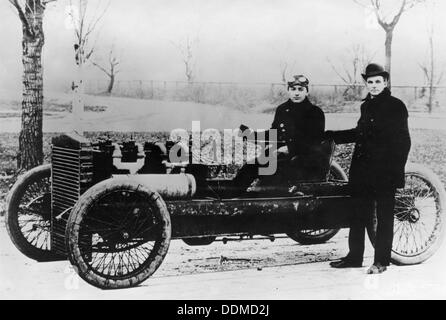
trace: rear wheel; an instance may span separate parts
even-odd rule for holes
[[[290,238],[300,243],[305,245],[316,244],[324,243],[329,240],[333,237],[338,233],[340,229],[311,229],[307,230],[299,230],[295,232],[286,233]],[[336,161],[332,161],[330,168],[328,179],[330,180],[334,180],[349,181],[347,176],[341,167]]]
[[[437,251],[441,244],[444,237],[445,229],[444,225],[446,202],[446,194],[443,186],[440,180],[432,171],[421,165],[410,163],[406,165],[406,171],[405,175],[406,181],[405,188],[397,191],[395,208],[394,213],[394,233],[391,258],[392,263],[399,265],[408,265],[421,263],[429,258]],[[373,245],[376,235],[377,219],[376,221],[376,213],[372,224],[368,226],[367,231]]]
[[[67,250],[69,254],[69,258],[79,275],[87,282],[97,287],[105,289],[130,287],[138,285],[152,275],[161,264],[168,250],[171,236],[171,228],[170,217],[165,203],[159,194],[129,180],[109,179],[94,186],[85,192],[79,200],[69,216],[66,232]]]
[[[42,165],[28,171],[17,180],[10,192],[7,199],[7,207],[5,220],[8,233],[13,243],[23,254],[32,259],[39,261],[43,261],[54,260],[57,256],[52,253],[50,248],[51,206],[51,165]]]

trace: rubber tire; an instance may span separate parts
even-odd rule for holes
[[[209,245],[215,241],[216,237],[217,236],[205,236],[201,237],[198,237],[182,238],[183,242],[190,246],[200,246]]]
[[[444,223],[446,220],[446,192],[442,183],[437,175],[432,171],[423,165],[412,163],[406,163],[405,175],[416,175],[421,177],[430,182],[437,193],[437,198],[439,202],[440,209],[438,213],[441,219],[440,229],[438,231],[436,235],[436,239],[432,245],[429,248],[418,255],[410,257],[401,255],[392,250],[391,257],[391,262],[396,265],[412,265],[421,263],[425,261],[433,255],[438,250],[441,245],[445,235],[445,228]],[[370,242],[374,245],[376,234],[376,211],[372,224],[367,226],[367,231]]]
[[[314,235],[309,234],[301,231],[301,230],[297,231],[295,234],[289,233],[287,233],[287,236],[291,238],[293,240],[303,245],[308,245],[321,244],[326,242],[336,235],[339,231],[341,229],[325,229],[328,230],[320,234]],[[319,231],[317,230],[311,230],[314,231]]]
[[[27,257],[37,261],[49,261],[57,259],[59,257],[49,250],[41,249],[33,245],[25,238],[18,225],[18,208],[23,196],[28,186],[35,182],[51,177],[51,164],[46,164],[34,168],[21,175],[11,189],[6,200],[6,209],[5,222],[7,231],[13,243],[17,248],[21,252]]]
[[[84,193],[74,207],[69,216],[66,229],[66,244],[69,260],[80,277],[93,286],[103,289],[119,289],[137,286],[151,276],[158,268],[161,264],[168,250],[171,238],[171,222],[169,213],[166,205],[163,199],[157,192],[153,192],[143,185],[132,181],[129,179],[120,179],[112,178],[103,181],[93,186]],[[127,278],[117,280],[108,278],[100,275],[92,271],[84,260],[78,246],[79,231],[82,218],[86,215],[96,199],[105,195],[120,190],[129,190],[143,193],[144,197],[158,209],[156,213],[163,225],[162,235],[159,243],[157,242],[154,247],[148,258],[149,265],[137,274]]]
[[[327,231],[320,234],[314,235],[309,234],[299,230],[293,233],[289,232],[287,234],[290,238],[299,243],[303,245],[321,244],[326,242],[336,235],[340,229],[326,229]],[[348,177],[341,167],[337,162],[333,160],[330,167],[330,172],[334,173],[335,179],[344,181],[348,181]]]
[[[347,175],[342,168],[337,162],[333,160],[331,163],[330,168],[330,173],[333,172],[335,177],[334,177],[335,179],[344,181],[348,181],[348,177]]]

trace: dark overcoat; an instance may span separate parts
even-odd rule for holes
[[[404,187],[405,182],[404,175],[405,166],[411,145],[411,141],[408,126],[408,113],[405,104],[400,100],[392,96],[390,90],[386,88],[381,94],[373,98],[368,94],[361,106],[361,115],[356,128],[331,132],[330,136],[338,143],[356,143],[350,167],[349,178],[350,185],[354,188],[377,191]]]
[[[298,155],[308,155],[312,150],[312,146],[320,143],[323,137],[325,126],[325,117],[323,111],[318,107],[314,105],[306,98],[302,103],[295,103],[289,100],[277,107],[271,129],[277,129],[277,138],[279,142],[279,147],[285,144],[288,148],[290,157]]]

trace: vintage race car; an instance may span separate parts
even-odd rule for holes
[[[152,275],[162,263],[172,239],[181,239],[190,245],[204,245],[212,243],[217,237],[238,238],[266,235],[271,240],[275,234],[285,234],[303,244],[320,243],[329,239],[341,228],[348,228],[356,206],[355,200],[349,196],[346,175],[338,164],[332,160],[334,143],[325,141],[322,150],[318,175],[295,180],[284,178],[259,180],[257,184],[235,196],[226,197],[228,188],[232,186],[230,179],[212,178],[207,165],[190,162],[171,163],[166,156],[173,143],[158,143],[146,142],[142,148],[130,140],[119,145],[106,140],[93,142],[74,132],[53,138],[51,164],[39,166],[21,176],[11,190],[7,200],[6,224],[10,237],[17,248],[27,256],[38,261],[51,261],[69,258],[76,271],[85,281],[99,288],[124,288],[138,285]],[[444,235],[444,219],[446,194],[442,183],[432,171],[420,165],[409,163],[406,167],[406,187],[397,192],[392,262],[396,264],[416,264],[425,261],[439,248]],[[367,231],[373,244],[377,221],[371,221]]]

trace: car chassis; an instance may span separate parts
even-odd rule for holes
[[[147,142],[140,148],[132,141],[117,145],[105,140],[94,143],[75,133],[68,133],[53,138],[51,164],[39,166],[21,176],[10,191],[7,201],[6,226],[11,239],[18,249],[27,256],[38,261],[52,261],[68,258],[79,275],[90,284],[103,289],[124,288],[138,285],[152,275],[162,263],[172,239],[183,239],[188,245],[204,245],[212,243],[218,236],[243,236],[285,234],[301,243],[320,243],[329,239],[341,228],[348,228],[358,205],[357,200],[349,195],[347,177],[338,164],[332,160],[333,142],[326,153],[327,171],[317,179],[292,181],[276,180],[272,183],[263,182],[235,196],[225,197],[231,181],[227,179],[209,178],[207,165],[184,163],[169,163],[167,155],[171,141],[164,144]],[[432,171],[420,165],[408,163],[406,167],[406,188],[398,190],[396,199],[394,238],[391,261],[396,264],[414,264],[424,262],[440,247],[444,234],[444,219],[446,195],[442,183]],[[367,231],[373,244],[376,228],[376,221],[371,221]]]

